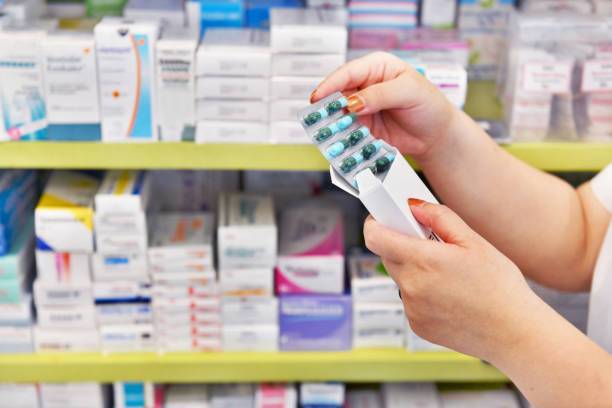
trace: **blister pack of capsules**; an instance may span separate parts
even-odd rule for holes
[[[319,149],[335,170],[355,189],[359,189],[355,178],[357,174],[368,169],[376,176],[382,180],[391,166],[396,154],[396,150],[382,140],[375,139],[368,128],[357,122],[357,116],[353,113],[348,113],[346,109],[348,102],[347,97],[337,92],[299,112],[299,120],[313,142]]]

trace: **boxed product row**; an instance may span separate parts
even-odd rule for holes
[[[13,408],[107,408],[250,408],[312,408],[316,407],[337,408],[399,408],[410,407],[433,408],[488,408],[492,407],[519,408],[523,399],[514,389],[505,387],[494,387],[484,388],[456,386],[448,389],[438,389],[434,383],[385,383],[378,385],[361,386],[338,383],[312,383],[290,384],[275,383],[249,384],[175,384],[167,385],[142,382],[117,382],[109,386],[95,383],[33,384],[6,384],[0,386],[3,401]]]

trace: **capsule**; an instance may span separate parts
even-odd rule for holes
[[[377,159],[374,164],[372,164],[369,168],[374,175],[381,174],[388,171],[395,157],[395,153],[389,153]]]
[[[377,153],[379,152],[381,147],[382,147],[382,142],[379,140],[377,140],[373,142],[368,144],[362,148],[361,153],[364,159],[368,160],[369,159]]]
[[[307,126],[311,126],[324,119],[343,109],[348,105],[348,100],[344,96],[339,99],[328,103],[323,107],[314,112],[307,114],[303,119],[304,124]]]
[[[327,126],[320,129],[317,132],[314,137],[315,140],[320,143],[325,141],[335,134],[347,129],[356,121],[356,115],[352,113],[351,114],[343,116],[335,122]]]
[[[326,150],[325,154],[328,159],[331,159],[339,156],[348,148],[356,145],[362,140],[369,135],[369,129],[363,126],[358,129],[351,132],[348,137],[330,145]]]
[[[325,105],[325,109],[329,115],[331,115],[339,111],[344,108],[348,105],[348,101],[346,97],[341,97],[340,99],[330,102],[329,103]]]
[[[359,152],[358,152],[344,159],[340,165],[340,168],[343,173],[348,173],[355,169],[358,165],[362,163],[364,159],[361,153]]]

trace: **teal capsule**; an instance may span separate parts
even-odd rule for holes
[[[315,135],[315,140],[320,143],[323,142],[328,139],[334,134],[330,128],[328,127],[324,127],[319,130]]]
[[[348,105],[348,101],[346,97],[341,97],[340,99],[330,102],[329,103],[325,105],[325,109],[328,114],[331,115],[339,111],[344,108]]]
[[[369,129],[363,126],[362,127],[350,133],[348,137],[330,145],[326,150],[325,154],[328,159],[337,157],[343,153],[348,147],[357,145],[359,142],[369,135]]]
[[[374,175],[381,174],[388,171],[395,157],[395,153],[389,153],[376,160],[374,164],[372,164],[369,168]]]
[[[309,126],[313,125],[322,119],[323,119],[323,115],[320,111],[316,111],[310,113],[304,117],[303,121],[305,125]]]
[[[326,127],[320,128],[315,135],[315,140],[320,143],[330,138],[331,136],[344,130],[351,126],[356,120],[356,114],[350,114],[342,117],[336,122],[332,123]]]
[[[362,163],[364,159],[362,155],[358,152],[348,157],[343,160],[340,166],[341,171],[344,173],[348,173],[354,169],[360,164]]]
[[[367,160],[369,159],[373,156],[379,151],[382,146],[382,142],[379,140],[377,140],[364,146],[361,151],[362,156]]]
[[[358,129],[350,133],[348,137],[351,147],[356,145],[362,140],[371,134],[368,128],[364,126],[363,126]]]

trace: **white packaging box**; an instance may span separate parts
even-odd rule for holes
[[[211,298],[199,299],[178,298],[176,299],[153,299],[153,308],[156,316],[163,314],[168,315],[181,314],[199,316],[208,316],[212,313],[220,314],[220,299],[212,297]]]
[[[306,98],[303,99],[282,99],[274,100],[270,102],[270,121],[286,121],[295,122],[298,117],[299,112],[303,110],[304,106],[307,106],[309,103]]]
[[[382,386],[383,399],[385,407],[390,408],[403,408],[407,407],[432,408],[441,408],[442,406],[435,383],[384,383]]]
[[[271,56],[269,45],[269,33],[263,30],[249,29],[219,28],[208,28],[197,52],[197,76],[228,76],[251,77],[268,77],[270,73]]]
[[[455,21],[457,9],[457,2],[450,0],[426,0],[421,3],[420,10],[420,22],[421,26],[439,29],[449,29],[453,28]]]
[[[123,10],[123,16],[128,19],[146,21],[159,21],[165,32],[168,29],[185,27],[186,17],[184,6],[184,2],[179,0],[128,0]]]
[[[38,279],[42,282],[50,284],[66,283],[87,284],[91,282],[91,274],[90,255],[85,253],[72,253],[37,250],[35,252]]]
[[[93,293],[96,303],[121,302],[145,302],[151,299],[151,285],[145,282],[131,281],[102,281],[102,282],[93,282]]]
[[[69,329],[49,328],[35,327],[34,333],[35,343],[35,348],[37,352],[96,352],[100,350],[100,340],[98,331],[95,329]]]
[[[403,329],[407,323],[407,319],[405,315],[402,303],[359,303],[355,302],[353,305],[353,330],[384,328]]]
[[[224,193],[219,196],[218,259],[220,269],[227,269],[245,267],[273,267],[277,259],[277,229],[275,221],[274,205],[271,196],[241,193]]]
[[[104,391],[103,385],[99,383],[40,383],[40,396],[43,408],[103,408],[107,406],[108,397]]]
[[[222,342],[221,338],[199,338],[197,339],[159,339],[157,342],[157,346],[158,350],[171,352],[186,351],[220,351],[222,347]],[[201,404],[200,400],[197,404]]]
[[[344,292],[344,225],[342,213],[338,208],[322,205],[315,201],[303,205],[289,208],[281,213],[280,228],[280,243],[278,260],[276,270],[276,285],[277,293],[315,293],[340,294]]]
[[[330,10],[314,9],[276,8],[270,10],[270,22],[271,26],[270,35],[271,49],[273,53],[345,53],[347,46],[347,11],[343,9],[336,9]]]
[[[329,74],[342,65],[346,60],[346,54],[275,54],[272,59],[272,76],[324,76]]]
[[[342,383],[307,383],[305,382],[300,384],[300,405],[317,405],[344,406],[345,398],[345,385]]]
[[[200,323],[178,324],[172,324],[174,323],[166,324],[156,322],[155,326],[156,336],[160,339],[178,340],[187,338],[196,340],[201,339],[207,339],[216,338],[221,339],[222,334],[221,325],[217,324]]]
[[[192,138],[195,131],[196,116],[195,111],[195,56],[197,45],[197,38],[191,28],[182,28],[180,29],[165,29],[161,39],[157,42],[156,57],[156,72],[159,115],[159,132],[161,141],[179,141]]]
[[[404,330],[400,328],[375,328],[371,329],[353,329],[353,348],[357,349],[364,348],[396,348],[400,349],[403,348],[405,336]]]
[[[0,326],[29,326],[32,322],[32,299],[30,294],[27,294],[19,303],[6,303],[0,304]]]
[[[267,408],[271,407],[280,408],[292,408],[296,407],[298,403],[297,398],[297,391],[294,384],[268,384],[262,383],[257,386],[255,397],[255,403],[254,408]]]
[[[102,141],[114,142],[139,141],[139,142],[154,141],[158,140],[157,107],[157,99],[155,75],[155,57],[156,43],[159,33],[159,25],[154,21],[138,22],[106,17],[94,28],[98,63],[100,100],[102,120]]]
[[[200,99],[196,101],[197,120],[251,121],[258,122],[267,122],[269,118],[269,104],[261,100],[234,100]],[[302,107],[305,105],[302,102]]]
[[[38,249],[50,250],[60,252],[74,252],[89,253],[93,252],[94,243],[93,234],[93,200],[100,183],[98,177],[79,172],[69,171],[54,171],[51,175],[35,211],[35,230]]]
[[[372,389],[365,388],[363,389],[351,389],[347,391],[346,396],[348,406],[352,408],[384,408],[382,401],[382,394],[378,388]]]
[[[171,384],[166,387],[165,394],[166,401],[165,402],[165,408],[209,408],[208,403],[209,399],[208,386],[204,384]]]
[[[133,215],[139,221],[134,224],[140,227],[140,217],[148,208],[151,195],[151,183],[150,179],[145,171],[137,170],[111,170],[106,172],[104,179],[95,197],[96,214],[108,214]],[[108,231],[113,233],[117,231],[117,227],[103,223],[96,224],[96,230]],[[136,228],[131,226],[130,231],[135,232],[141,232]]]
[[[238,77],[207,76],[203,77],[197,77],[196,82],[196,98],[216,99],[239,100],[247,99],[262,100],[267,100],[269,96],[269,83],[267,78],[245,77]]]
[[[351,293],[354,304],[363,303],[392,303],[401,304],[401,300],[399,296],[398,288],[394,281],[385,273],[380,269],[382,266],[379,256],[364,254],[355,254],[349,256],[348,264],[351,281]]]
[[[175,261],[171,263],[161,264],[149,264],[149,271],[153,277],[154,281],[159,282],[164,281],[175,281],[176,284],[184,284],[181,282],[181,276],[189,280],[192,277],[203,279],[214,279],[215,271],[214,267],[212,265],[212,259],[209,258],[203,259],[189,259],[182,261]]]
[[[221,308],[221,312],[222,320],[224,325],[241,325],[250,324],[273,325],[278,325],[278,299],[273,297],[226,297],[222,299]]]
[[[273,100],[279,99],[298,100],[308,100],[311,94],[324,79],[324,77],[290,77],[276,76],[271,78],[270,83],[270,99]],[[290,120],[295,121],[295,116]]]
[[[274,278],[271,266],[266,268],[243,268],[221,269],[219,272],[219,277],[221,289],[222,296],[273,296],[274,292],[273,283]]]
[[[39,408],[39,398],[38,389],[36,384],[10,383],[2,383],[0,386],[0,395],[2,395],[2,400],[6,407],[17,408]]]
[[[0,353],[6,353],[10,354],[17,353],[32,353],[34,350],[34,344],[32,331],[32,327],[28,325],[29,326],[0,326]]]
[[[445,391],[440,393],[440,398],[442,407],[447,408],[486,408],[490,407],[517,408],[521,407],[516,393],[509,389],[495,389],[493,390],[485,390]]]
[[[15,24],[32,23],[42,17],[45,11],[46,5],[38,0],[4,0],[2,7],[2,12],[10,16]]]
[[[148,254],[150,264],[165,266],[181,266],[187,261],[195,262],[208,266],[212,266],[213,254],[213,247],[212,243],[214,232],[214,214],[202,212],[183,213],[172,212],[158,213],[152,220],[151,242]]]
[[[196,143],[266,143],[270,141],[268,124],[260,122],[214,121],[198,121],[196,129]]]
[[[251,351],[255,352],[272,352],[278,350],[279,330],[279,325],[247,324],[249,325],[232,325],[223,327],[223,338],[222,347],[224,351],[241,352]]]
[[[31,29],[10,29],[0,31],[0,99],[2,103],[0,107],[0,113],[4,119],[0,123],[0,141],[15,140],[28,140],[44,138],[47,125],[43,80],[42,57],[42,44],[46,34],[43,30]]]
[[[285,144],[311,144],[310,140],[299,123],[295,119],[291,121],[272,121],[270,124],[270,135],[272,143]]]
[[[144,324],[153,324],[153,309],[151,305],[146,303],[119,303],[117,304],[106,304],[96,305],[96,310],[97,320],[99,325],[121,325]]]
[[[147,257],[141,253],[127,254],[107,254],[97,253],[92,256],[93,272],[93,276],[96,281],[131,280],[145,281],[149,279],[149,275],[147,267]]]
[[[465,104],[467,93],[467,83],[468,81],[466,68],[459,64],[428,63],[424,65],[425,77],[431,82],[443,93],[454,106],[461,109]]]
[[[128,352],[151,351],[155,350],[154,326],[145,324],[134,324],[132,325],[106,325],[100,326],[100,343],[101,347],[104,352]]]
[[[43,43],[43,61],[47,116],[50,136],[84,138],[95,140],[100,139],[100,113],[95,45],[93,34],[71,30],[70,32],[61,31],[56,34],[49,34]]]
[[[203,312],[192,312],[188,310],[176,310],[176,311],[165,309],[156,308],[155,313],[155,324],[158,325],[168,326],[177,325],[190,325],[194,324],[199,325],[207,325],[220,326],[222,322],[219,311]]]
[[[146,253],[148,247],[147,244],[147,236],[145,231],[137,234],[105,233],[98,233],[96,236],[96,248],[99,253],[118,253],[122,251],[126,253]]]
[[[211,408],[252,408],[254,403],[254,398],[255,390],[253,385],[249,384],[219,384],[215,385],[212,385],[210,390],[211,398],[210,397]]]
[[[193,285],[179,284],[175,285],[167,284],[154,284],[152,293],[155,298],[165,299],[171,299],[184,297],[191,298],[204,298],[219,295],[219,288],[215,281],[211,280],[209,284],[203,285]]]
[[[45,306],[80,306],[93,304],[92,286],[88,283],[63,283],[60,285],[46,283],[35,279],[33,289],[35,303],[38,307]]]
[[[153,272],[152,275],[153,281],[156,285],[160,284],[172,286],[187,286],[191,285],[202,286],[207,286],[215,283],[216,275],[214,269],[206,270],[206,267],[199,271],[193,272],[190,271],[186,272],[169,271],[165,274],[166,270],[159,273]]]
[[[78,307],[72,306],[39,306],[37,309],[37,322],[40,327],[56,329],[96,329],[96,313],[93,304],[89,305],[82,305]]]

